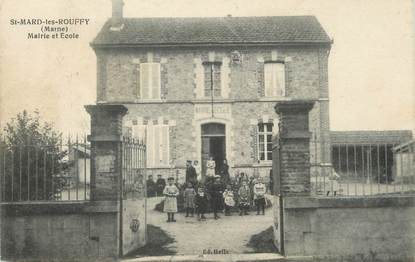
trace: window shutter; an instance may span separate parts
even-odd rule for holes
[[[151,98],[155,99],[159,99],[160,97],[160,64],[158,63],[152,63],[151,66],[151,74],[152,92],[152,96]]]
[[[160,134],[161,129],[159,125],[157,125],[153,127],[154,129],[154,166],[158,166],[160,165],[160,161],[161,143],[161,138]]]
[[[276,91],[277,91],[276,95],[279,96],[284,96],[285,94],[285,65],[282,63],[277,63],[276,66]]]
[[[163,125],[162,128],[162,148],[161,153],[162,159],[161,163],[164,165],[168,165],[169,163],[169,126],[167,125]]]
[[[147,133],[147,166],[149,167],[153,167],[154,165],[154,126],[152,125],[148,125],[147,128],[148,132]]]
[[[145,64],[140,64],[140,83],[141,93],[140,91],[141,97],[142,99],[146,99],[150,97],[149,90],[150,86],[149,85],[150,78],[149,77],[150,72],[149,71],[149,64],[143,63]]]
[[[273,96],[272,89],[273,82],[272,69],[272,64],[267,63],[269,64],[264,64],[264,79],[265,95],[266,97]]]

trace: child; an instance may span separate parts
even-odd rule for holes
[[[177,222],[174,218],[174,213],[178,212],[177,211],[177,197],[179,194],[179,190],[174,183],[174,178],[169,176],[168,181],[168,185],[164,188],[163,193],[165,196],[164,206],[164,210],[163,211],[168,214],[168,218],[167,222]]]
[[[238,191],[239,200],[240,216],[244,215],[249,215],[248,211],[250,206],[249,204],[250,200],[250,189],[248,185],[246,180],[244,180],[243,179],[242,184]]]
[[[198,219],[206,219],[206,216],[205,218],[204,214],[206,211],[208,203],[208,197],[203,187],[199,187],[196,196],[196,203]]]
[[[192,188],[192,183],[188,182],[187,187],[184,191],[184,206],[186,210],[186,217],[190,216],[189,215],[189,211],[191,213],[191,217],[195,216],[194,215],[195,202],[194,204],[196,193],[193,187]]]
[[[231,209],[235,204],[234,198],[234,194],[232,188],[230,184],[228,184],[225,191],[224,191],[223,195],[225,206],[225,216],[230,216],[231,214]]]
[[[255,204],[257,208],[257,215],[261,214],[260,213],[260,210],[262,210],[262,215],[265,215],[265,199],[266,187],[264,183],[262,183],[262,178],[258,178],[253,188],[254,198]]]

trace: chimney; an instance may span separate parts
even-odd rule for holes
[[[123,0],[112,0],[112,11],[111,26],[117,28],[122,27],[123,21],[123,7],[124,3]]]

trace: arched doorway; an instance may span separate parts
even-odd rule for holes
[[[206,173],[206,163],[209,159],[209,157],[212,157],[216,164],[216,171],[220,170],[224,159],[226,159],[226,131],[225,124],[217,123],[209,123],[201,125],[201,148],[202,168],[202,172],[204,176]]]

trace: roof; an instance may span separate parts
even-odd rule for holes
[[[415,151],[415,140],[412,140],[405,143],[400,144],[392,148],[393,151],[409,152],[414,153]]]
[[[375,144],[379,143],[384,144],[399,144],[407,142],[412,139],[412,132],[409,130],[387,130],[383,131],[331,131],[330,136],[331,144]]]
[[[318,21],[314,16],[270,16],[266,17],[214,17],[192,18],[123,18],[123,25],[120,30],[111,30],[111,18],[107,21],[91,44],[92,47],[111,45],[191,45],[256,44],[331,44],[331,40]]]

